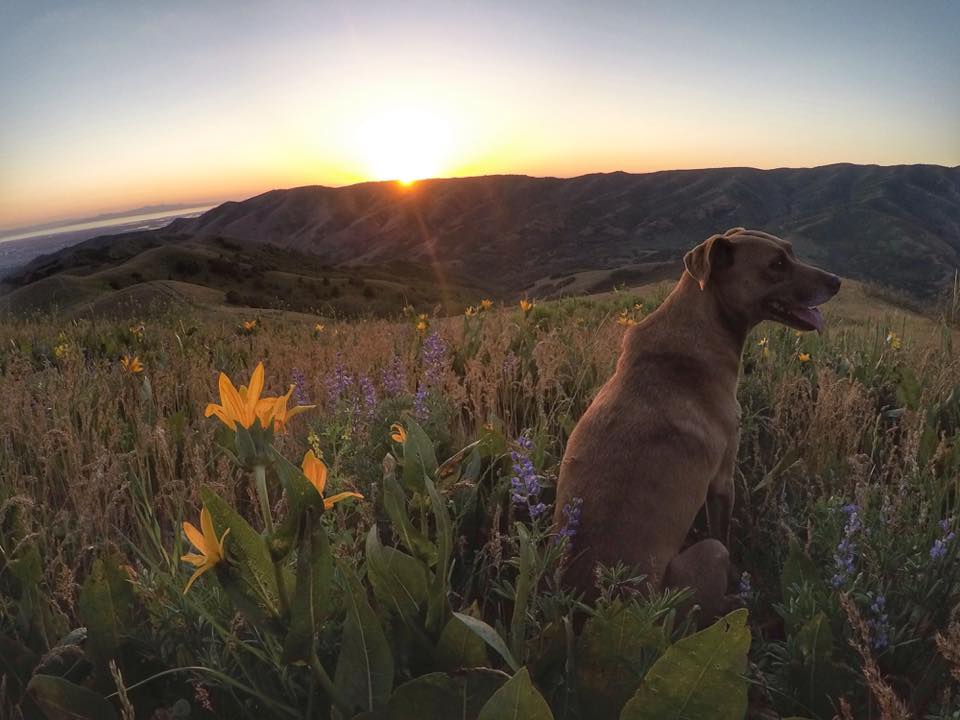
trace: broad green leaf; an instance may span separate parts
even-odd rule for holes
[[[474,632],[458,617],[454,614],[443,629],[436,647],[436,659],[437,665],[445,670],[452,671],[464,668],[487,666],[488,660],[485,643],[478,634]]]
[[[496,630],[483,621],[466,614],[457,612],[453,612],[453,616],[461,621],[468,629],[479,637],[498,653],[505,660],[512,670],[517,671],[520,666],[503,640]]]
[[[380,543],[375,524],[367,534],[366,547],[367,576],[378,600],[386,609],[400,618],[405,624],[416,627],[421,626],[417,619],[420,609],[426,605],[428,594],[428,572],[423,563],[413,557],[391,547],[385,547]]]
[[[30,649],[13,638],[0,634],[0,677],[7,677],[8,692],[12,692],[12,701],[16,703],[27,684],[34,669],[40,661],[40,657]]]
[[[117,715],[113,706],[99,694],[71,682],[63,678],[49,675],[35,675],[28,684],[27,691],[40,707],[49,720],[117,720]]]
[[[293,465],[275,449],[271,447],[271,467],[284,490],[287,502],[287,514],[283,521],[278,524],[270,540],[270,549],[274,558],[285,558],[296,542],[304,514],[309,510],[317,519],[325,510],[322,496],[302,473],[301,469]]]
[[[108,664],[111,659],[117,659],[120,653],[121,635],[133,626],[133,611],[135,600],[133,590],[125,571],[120,567],[116,553],[107,553],[94,561],[93,566],[82,587],[79,597],[80,618],[88,630],[86,649],[102,679],[109,678]]]
[[[553,720],[553,715],[546,701],[532,683],[527,668],[522,668],[487,701],[480,713],[479,720]]]
[[[751,638],[747,624],[747,610],[741,609],[731,613],[706,629],[682,639],[670,646],[647,673],[637,692],[624,708],[619,720],[742,720],[746,712],[748,683],[744,675]]]
[[[393,526],[394,531],[407,549],[430,566],[435,565],[437,560],[437,547],[413,525],[407,510],[407,499],[406,494],[393,472],[384,474],[383,482],[384,486],[383,498],[384,508]]]
[[[380,623],[367,601],[365,590],[351,569],[341,564],[339,569],[343,585],[346,614],[340,652],[334,678],[334,683],[355,711],[378,711],[385,708],[392,689],[394,677],[394,665],[392,653]]]
[[[283,662],[304,662],[309,660],[313,652],[316,632],[318,627],[325,617],[330,600],[333,577],[333,564],[326,532],[321,525],[318,518],[314,518],[311,511],[307,511],[304,516],[296,566],[296,584],[290,606],[290,626],[284,643]]]
[[[427,628],[436,637],[449,618],[448,588],[448,578],[453,541],[451,522],[445,499],[439,492],[429,477],[424,477],[424,483],[431,501],[431,507],[435,519],[437,540],[437,562],[429,592]]]
[[[522,656],[526,638],[526,616],[528,603],[532,589],[532,574],[534,570],[535,558],[535,552],[531,543],[529,533],[522,523],[517,522],[515,528],[520,541],[519,554],[519,566],[515,588],[514,605],[510,630],[511,650],[515,656]]]
[[[390,720],[426,720],[430,718],[453,720],[462,716],[462,692],[460,684],[446,674],[437,672],[421,676],[398,687],[390,697],[387,714]]]
[[[265,539],[223,500],[205,487],[201,492],[203,503],[211,515],[215,532],[220,538],[229,527],[230,533],[225,542],[226,562],[219,563],[215,569],[217,578],[237,608],[253,622],[265,620],[271,621],[279,619],[278,592],[274,568]]]
[[[642,617],[627,605],[618,605],[589,619],[585,625],[579,639],[577,658],[577,679],[582,706],[593,708],[600,717],[615,717],[636,690],[661,641],[661,634],[648,617]]]
[[[403,470],[403,483],[410,492],[424,492],[424,478],[433,478],[438,466],[432,441],[416,421],[408,417],[404,422],[407,436],[403,446],[404,455]]]

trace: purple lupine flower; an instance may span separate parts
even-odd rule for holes
[[[395,355],[388,366],[383,369],[381,377],[383,391],[387,397],[395,397],[404,393],[406,389],[406,382],[405,369],[402,360],[399,356]]]
[[[738,586],[738,596],[745,602],[749,601],[753,596],[753,592],[751,582],[751,574],[745,570],[741,575]]]
[[[842,587],[854,573],[857,554],[857,548],[855,537],[862,527],[859,515],[859,506],[855,504],[847,504],[840,509],[847,517],[842,538],[836,549],[834,556],[836,572],[833,577],[831,583],[836,590]]]
[[[872,600],[870,607],[870,616],[867,620],[867,625],[871,631],[871,643],[874,649],[879,650],[886,649],[889,645],[889,639],[890,627],[889,620],[885,605],[885,596],[881,594],[873,596],[871,592],[870,596]]]
[[[429,386],[436,385],[441,379],[445,367],[446,345],[442,337],[438,332],[434,331],[424,341],[422,352],[424,382]]]
[[[306,405],[310,403],[306,392],[306,380],[302,371],[298,368],[293,368],[292,373],[292,382],[295,386],[293,396],[298,405]]]
[[[930,550],[930,558],[935,561],[943,559],[947,555],[948,547],[956,537],[956,533],[951,530],[952,521],[949,519],[944,519],[939,524],[943,536],[935,541]]]
[[[527,508],[531,518],[536,518],[546,510],[546,505],[538,499],[541,489],[540,478],[537,473],[529,454],[533,446],[532,439],[524,433],[516,441],[517,449],[511,452],[513,475],[511,479],[511,496],[514,503]]]
[[[570,502],[566,503],[563,507],[561,511],[563,518],[563,524],[559,531],[559,536],[568,538],[571,543],[576,534],[580,523],[581,509],[584,500],[580,497],[573,497]]]
[[[352,377],[343,365],[340,359],[340,355],[338,352],[337,357],[337,363],[331,372],[326,376],[324,384],[327,390],[329,401],[332,406],[336,406],[344,396],[352,383]]]
[[[414,397],[413,406],[413,412],[416,419],[421,422],[426,421],[429,417],[429,409],[426,404],[427,394],[427,388],[422,382],[418,387]]]
[[[375,413],[377,405],[377,397],[376,390],[372,381],[368,375],[362,374],[359,379],[360,390],[363,398],[363,403],[365,411],[368,417],[373,417]]]
[[[503,371],[506,376],[511,378],[515,376],[520,364],[520,360],[518,356],[510,350],[505,357],[503,363]]]

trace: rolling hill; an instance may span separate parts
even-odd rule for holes
[[[960,169],[926,165],[881,167],[840,164],[807,169],[760,170],[747,168],[597,174],[568,179],[503,176],[425,180],[408,187],[382,181],[339,188],[313,186],[271,191],[244,201],[224,203],[196,218],[178,220],[161,230],[97,238],[34,261],[8,280],[8,299],[56,276],[95,278],[101,288],[161,280],[190,283],[240,295],[250,266],[267,275],[286,272],[311,277],[318,272],[387,283],[402,295],[404,288],[419,288],[424,303],[473,291],[511,298],[527,293],[543,297],[605,290],[615,285],[637,285],[676,275],[684,251],[713,232],[737,225],[760,228],[792,240],[801,256],[844,276],[886,286],[928,301],[950,283],[960,262]],[[247,305],[297,297],[298,285],[262,279],[260,293],[249,293]],[[182,271],[192,260],[203,269],[188,277]]]

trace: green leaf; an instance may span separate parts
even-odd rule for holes
[[[12,702],[17,703],[29,680],[34,669],[40,661],[40,656],[14,638],[0,634],[0,677],[7,677],[8,692],[12,692]]]
[[[597,715],[603,717],[615,717],[635,691],[660,645],[662,634],[652,623],[652,616],[642,617],[628,605],[618,604],[608,610],[589,619],[580,635],[577,656],[577,681],[582,705],[595,710]]]
[[[453,542],[451,520],[443,496],[439,493],[431,479],[425,476],[424,481],[431,503],[436,525],[437,545],[437,562],[429,593],[427,628],[435,637],[446,623],[449,617],[448,588],[448,576]]]
[[[406,418],[404,424],[407,436],[403,446],[404,455],[403,470],[403,482],[407,489],[413,492],[424,493],[424,478],[433,478],[438,466],[432,441],[416,421],[411,418]]]
[[[406,624],[415,627],[420,627],[417,619],[420,609],[426,605],[428,594],[428,572],[424,564],[415,558],[391,547],[384,547],[379,540],[376,525],[373,525],[367,535],[366,549],[367,575],[376,597],[387,610],[396,615]]]
[[[333,564],[326,532],[309,510],[304,516],[296,567],[296,585],[290,607],[290,626],[284,643],[283,662],[307,662],[312,656],[317,628],[326,616],[330,601],[333,576]]]
[[[394,675],[393,657],[384,632],[377,618],[367,601],[365,590],[351,569],[344,565],[338,567],[344,588],[345,602],[347,611],[340,652],[333,681],[348,703],[357,711],[380,711],[386,706],[393,685]]]
[[[461,621],[468,629],[479,637],[500,655],[507,663],[510,668],[515,671],[519,670],[520,666],[514,657],[504,641],[494,628],[481,620],[465,614],[457,612],[453,612],[453,616]]]
[[[425,720],[429,718],[443,718],[449,720],[460,717],[462,713],[462,691],[460,685],[448,675],[438,672],[421,676],[398,687],[389,700],[387,714],[390,720]]]
[[[515,527],[520,542],[519,553],[519,565],[514,598],[514,605],[510,631],[511,649],[515,656],[522,656],[526,638],[526,618],[528,602],[532,591],[532,575],[535,563],[535,552],[530,539],[529,533],[522,523],[516,522]]]
[[[287,514],[283,521],[276,526],[273,534],[269,539],[271,555],[275,559],[283,559],[290,551],[297,540],[305,513],[312,512],[316,519],[324,513],[324,505],[322,496],[304,475],[300,468],[293,465],[275,449],[271,448],[271,467],[284,490],[287,502]]]
[[[731,613],[706,629],[682,639],[671,645],[647,673],[637,692],[623,709],[619,720],[742,720],[746,712],[748,683],[744,676],[751,637],[747,624],[747,610],[741,609]]]
[[[526,668],[522,668],[486,702],[479,716],[479,720],[553,720],[553,715],[545,699],[533,685],[528,672]]]
[[[41,674],[33,676],[27,687],[27,691],[41,708],[49,720],[117,720],[117,715],[113,706],[99,694],[59,677]]]
[[[245,614],[251,622],[273,621],[279,619],[279,603],[275,572],[266,541],[237,513],[223,500],[208,489],[202,488],[201,495],[203,503],[211,515],[215,532],[221,538],[228,528],[230,533],[225,542],[226,561],[216,565],[216,576],[238,610]]]
[[[407,510],[407,498],[405,492],[393,472],[385,473],[383,481],[384,487],[383,499],[384,507],[396,533],[406,548],[430,566],[435,565],[437,560],[437,548],[430,540],[417,530],[410,519]]]
[[[86,650],[90,656],[101,678],[110,678],[108,664],[110,660],[118,658],[120,653],[121,637],[125,629],[131,628],[134,622],[133,611],[135,600],[133,589],[125,572],[120,566],[116,553],[108,553],[94,561],[93,566],[82,587],[79,597],[79,608],[81,620],[87,628]]]
[[[452,671],[462,668],[481,667],[487,665],[488,661],[485,642],[458,617],[454,614],[443,629],[436,647],[436,659],[437,665],[445,670]]]

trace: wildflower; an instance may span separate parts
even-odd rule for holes
[[[395,355],[388,367],[383,369],[381,378],[383,390],[386,395],[391,397],[399,395],[403,393],[406,387],[406,378],[403,363],[400,357]]]
[[[894,350],[899,350],[901,347],[901,340],[899,336],[894,332],[890,331],[886,337],[886,343]]]
[[[424,334],[428,328],[428,323],[424,320],[419,320],[416,325],[416,329],[419,334]]]
[[[70,351],[69,343],[63,340],[53,348],[54,356],[58,359],[64,359],[68,355]]]
[[[329,401],[332,406],[336,406],[346,393],[352,383],[352,376],[348,373],[340,360],[340,356],[338,352],[337,358],[338,362],[325,379],[325,386],[327,390]]]
[[[258,322],[257,318],[252,320],[242,322],[239,328],[242,334],[249,335],[253,334],[258,328]]]
[[[809,353],[801,352],[798,355],[798,360],[802,363],[806,363],[810,361],[811,357]]]
[[[741,600],[745,602],[749,601],[753,597],[753,592],[751,582],[751,574],[745,570],[741,575],[738,585],[738,594]]]
[[[531,518],[536,518],[546,510],[546,505],[538,500],[541,489],[540,479],[529,456],[532,446],[532,441],[525,433],[516,440],[517,448],[511,452],[513,475],[511,479],[511,496],[514,503],[519,506],[526,506]]]
[[[629,314],[627,310],[620,311],[617,321],[617,323],[622,326],[628,327],[636,324],[636,322]]]
[[[479,304],[479,309],[482,313],[492,309],[494,302],[489,299],[482,299]]]
[[[881,594],[874,596],[871,592],[868,596],[872,599],[870,607],[870,616],[867,620],[867,625],[871,632],[871,644],[875,650],[881,650],[886,649],[889,645],[889,635],[890,629],[889,618],[885,608],[885,597]]]
[[[470,306],[465,309],[464,313],[466,317],[474,317],[477,313],[477,308],[474,306]]]
[[[583,499],[580,497],[573,497],[570,502],[566,503],[563,507],[561,511],[563,518],[563,524],[559,531],[559,536],[568,538],[571,542],[575,536],[579,527]]]
[[[314,334],[318,335],[322,334],[325,330],[325,325],[319,322],[315,324],[314,329]]]
[[[402,444],[406,442],[407,435],[405,430],[400,423],[393,423],[390,428],[390,439],[398,443]]]
[[[142,341],[144,337],[145,331],[145,326],[143,322],[129,327],[129,331],[134,338],[138,341]]]
[[[202,532],[189,522],[183,521],[183,530],[189,540],[200,554],[189,553],[182,556],[181,560],[189,563],[197,568],[189,580],[184,590],[185,595],[198,577],[218,564],[224,557],[224,540],[230,532],[229,528],[224,532],[223,536],[217,539],[210,512],[205,507],[201,509],[200,520]]]
[[[633,308],[636,313],[642,313],[644,308],[644,304],[642,302],[638,303],[635,303],[633,307]]]
[[[798,338],[802,337],[802,331],[798,330],[795,330],[794,333],[796,338]]]
[[[262,361],[256,367],[252,374],[249,387],[243,386],[238,390],[227,375],[221,372],[219,378],[220,405],[209,403],[204,412],[205,418],[215,414],[230,430],[235,430],[238,423],[243,427],[249,429],[258,419],[264,428],[268,427],[275,410],[277,398],[261,398],[264,382],[264,370]]]
[[[761,353],[764,358],[769,357],[769,342],[767,337],[763,337],[763,338],[759,340],[757,344],[761,349]]]
[[[445,365],[446,345],[441,335],[437,332],[433,332],[424,342],[422,352],[424,380],[430,385],[436,384],[441,380]]]
[[[144,367],[138,356],[131,357],[124,354],[120,361],[121,366],[123,370],[132,375],[135,375],[143,372]]]
[[[291,384],[286,394],[274,399],[274,404],[272,416],[275,428],[280,432],[285,432],[287,422],[297,415],[314,408],[316,405],[298,405],[288,409],[288,403],[296,386]]]
[[[359,379],[360,390],[362,394],[363,398],[364,407],[368,416],[372,418],[375,414],[377,403],[377,397],[376,390],[372,381],[366,374],[362,374]]]
[[[836,572],[831,581],[832,586],[838,589],[843,586],[854,572],[857,553],[857,546],[854,538],[862,527],[859,516],[859,507],[855,504],[847,504],[840,509],[847,517],[843,532],[843,536],[836,549],[834,556]]]
[[[305,405],[309,404],[309,400],[306,394],[306,379],[302,371],[298,368],[293,368],[291,374],[294,387],[294,396],[298,405]]]
[[[302,469],[304,474],[322,497],[325,488],[327,477],[327,468],[323,461],[318,458],[311,448],[304,456],[302,463]],[[330,509],[335,504],[349,497],[355,497],[363,500],[363,495],[355,492],[341,492],[323,500],[325,509]]]
[[[425,384],[421,383],[418,387],[417,391],[414,396],[413,407],[414,416],[421,422],[427,420],[429,416],[429,410],[426,404],[428,390]]]
[[[936,540],[930,550],[930,558],[935,561],[943,559],[947,555],[948,547],[956,537],[956,533],[951,530],[951,521],[947,519],[940,522],[940,528],[942,532],[942,536]]]
[[[525,315],[529,313],[534,307],[534,303],[526,299],[520,299],[519,306],[521,310]]]

